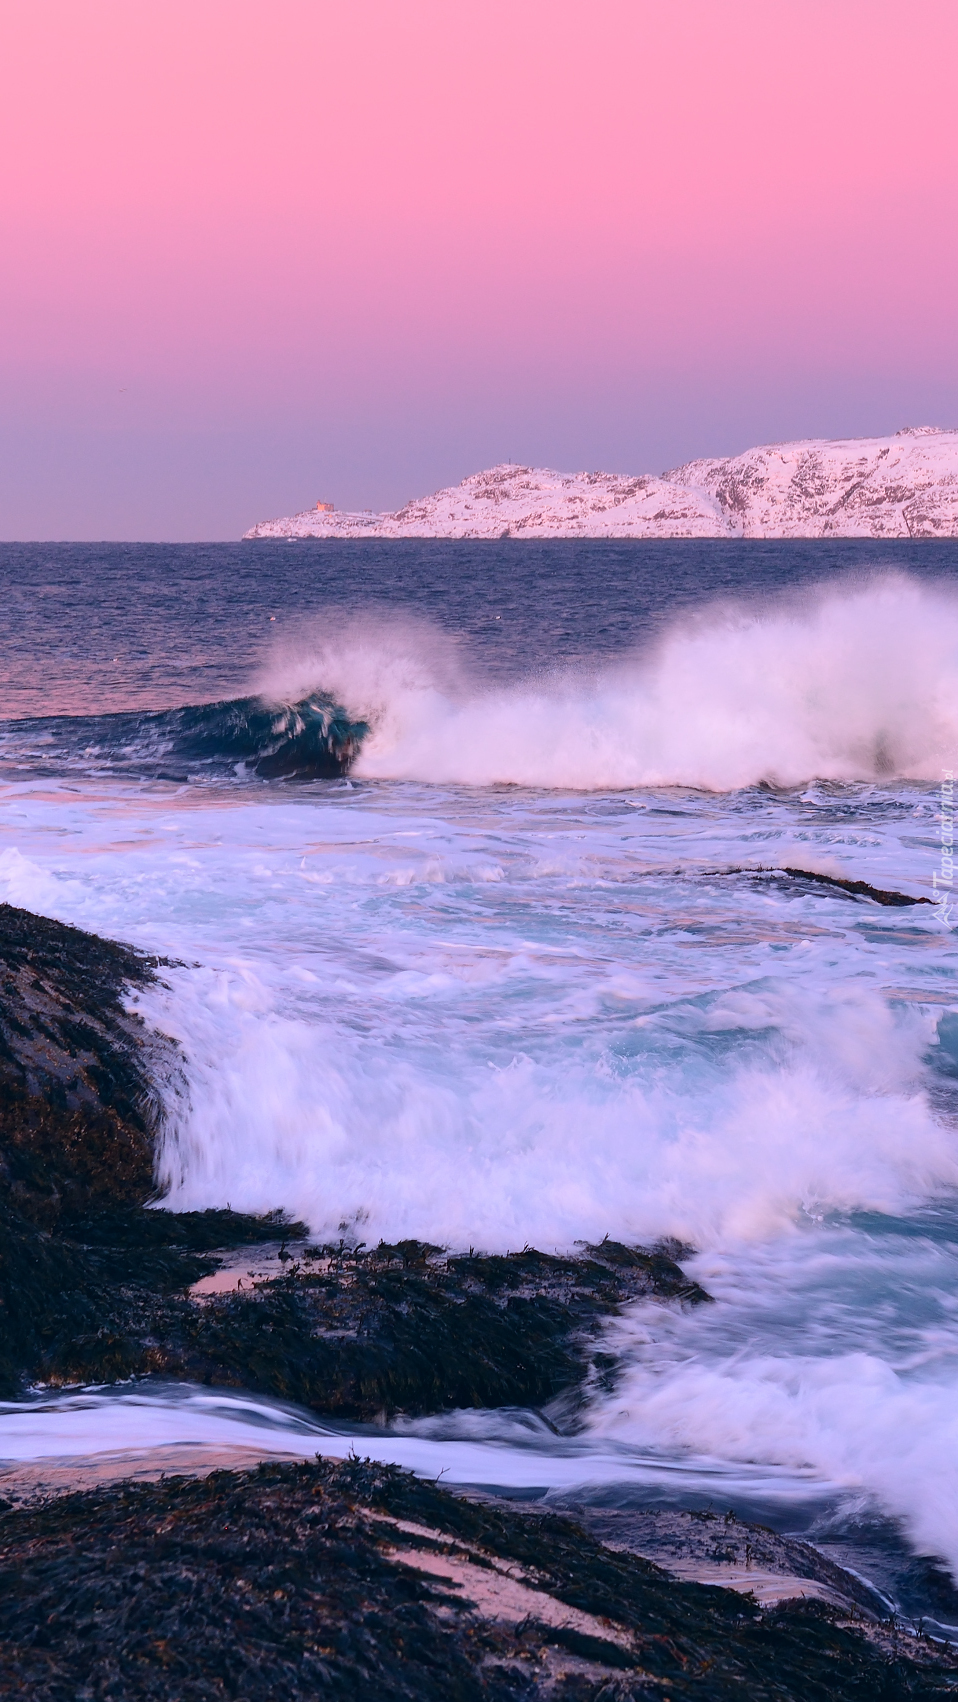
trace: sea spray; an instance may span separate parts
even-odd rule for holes
[[[372,728],[357,755],[355,773],[380,778],[582,789],[685,785],[723,791],[763,782],[785,787],[816,777],[844,781],[894,777],[935,778],[958,741],[958,598],[952,590],[892,576],[756,603],[720,602],[674,624],[655,644],[628,660],[590,672],[540,677],[492,688],[471,680],[448,640],[413,623],[391,630],[378,620],[343,622],[315,644],[281,654],[260,681],[267,696],[279,699],[322,685]]]
[[[597,1395],[588,1427],[597,1444],[614,1440],[637,1449],[677,1451],[692,1460],[706,1451],[757,1469],[773,1465],[842,1487],[838,1499],[860,1513],[879,1507],[900,1519],[918,1552],[943,1555],[958,1575],[958,1363],[954,1331],[958,1214],[953,1201],[920,1210],[908,1219],[833,1217],[830,1223],[808,1221],[792,1236],[751,1248],[729,1245],[691,1260],[689,1268],[717,1299],[704,1329],[692,1313],[670,1317],[662,1307],[636,1306],[609,1329],[605,1345],[622,1367],[613,1395]]]
[[[542,789],[598,791],[674,785],[723,792],[759,784],[786,787],[817,779],[841,782],[941,778],[958,744],[958,596],[946,586],[887,576],[748,601],[720,600],[672,622],[658,638],[620,660],[576,668],[525,667],[509,682],[491,681],[487,666],[448,634],[422,619],[335,611],[281,641],[242,697],[149,713],[37,718],[3,725],[0,756],[9,769],[212,782],[343,776],[478,786],[509,784]]]

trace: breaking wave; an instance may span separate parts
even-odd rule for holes
[[[368,728],[350,721],[342,708],[323,692],[311,692],[295,703],[272,704],[257,696],[153,712],[123,712],[90,717],[49,717],[6,724],[0,747],[9,762],[83,768],[84,772],[118,771],[144,777],[175,779],[251,774],[264,778],[333,778],[346,773]]]
[[[357,754],[356,772],[370,777],[586,789],[678,784],[723,792],[763,782],[789,786],[814,778],[842,781],[939,778],[958,750],[958,597],[947,589],[919,584],[902,575],[779,603],[717,605],[673,626],[653,648],[594,674],[526,680],[504,690],[451,689],[404,640],[380,641],[377,655],[361,633],[320,659],[323,684],[372,728]]]
[[[8,757],[174,778],[229,774],[264,778],[360,776],[391,780],[589,790],[678,785],[722,792],[763,783],[785,787],[816,779],[840,782],[939,778],[958,752],[958,593],[897,574],[778,600],[715,603],[673,624],[660,640],[614,664],[572,672],[540,671],[506,685],[489,683],[464,667],[455,641],[427,625],[372,613],[345,621],[327,617],[321,636],[277,653],[252,696],[161,711],[7,722],[0,739]]]

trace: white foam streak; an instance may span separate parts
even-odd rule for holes
[[[563,1441],[489,1415],[355,1437],[357,1450],[470,1482],[558,1486],[630,1480],[725,1501],[849,1493],[903,1515],[916,1542],[958,1561],[956,1247],[902,1261],[884,1230],[808,1222],[836,1211],[908,1212],[958,1183],[954,1093],[958,970],[954,936],[934,909],[888,910],[825,886],[723,873],[731,868],[796,864],[926,893],[940,861],[936,762],[954,767],[957,607],[949,595],[899,580],[758,613],[728,612],[673,631],[655,653],[596,678],[482,691],[469,684],[450,651],[419,630],[342,630],[278,667],[270,691],[290,697],[321,685],[377,724],[363,761],[384,771],[580,781],[655,772],[708,783],[893,766],[932,775],[934,787],[813,787],[793,793],[560,795],[413,785],[202,787],[103,781],[86,788],[20,781],[6,789],[0,896],[176,961],[139,1000],[146,1018],[181,1044],[181,1075],[169,1084],[162,1161],[177,1207],[288,1208],[321,1236],[402,1237],[496,1249],[675,1235],[705,1250],[693,1271],[719,1304],[629,1317],[612,1340],[629,1368],[614,1401],[593,1409],[586,1433]],[[9,1410],[0,1449],[27,1458],[195,1444],[346,1453],[355,1438],[296,1416],[262,1418],[254,1398],[192,1393]]]
[[[430,1434],[429,1424],[386,1431],[321,1423],[311,1414],[250,1395],[185,1386],[121,1392],[91,1390],[34,1403],[0,1403],[0,1466],[51,1464],[99,1469],[103,1475],[136,1475],[139,1467],[160,1471],[216,1469],[218,1450],[242,1449],[249,1458],[368,1457],[453,1483],[569,1492],[583,1486],[636,1484],[664,1491],[692,1490],[729,1497],[755,1495],[787,1505],[827,1496],[838,1487],[792,1471],[739,1469],[707,1456],[677,1465],[613,1440],[598,1447],[592,1439],[559,1438],[531,1415],[461,1414],[448,1421],[448,1434]]]
[[[624,1446],[693,1457],[706,1445],[733,1466],[796,1472],[840,1485],[845,1503],[876,1507],[901,1520],[915,1548],[945,1557],[958,1573],[958,1348],[954,1286],[958,1225],[953,1202],[925,1214],[903,1234],[903,1224],[827,1225],[758,1246],[729,1246],[693,1260],[691,1270],[718,1303],[682,1315],[654,1303],[635,1306],[610,1326],[606,1344],[628,1367],[613,1395],[597,1397],[589,1415],[589,1433],[598,1449],[614,1439]]]

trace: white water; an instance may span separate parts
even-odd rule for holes
[[[402,631],[392,642],[336,639],[339,666],[353,670],[352,712],[379,714],[357,783],[296,789],[24,781],[6,785],[0,897],[181,960],[141,1002],[145,1016],[181,1044],[184,1068],[169,1083],[163,1166],[176,1207],[289,1208],[320,1234],[417,1235],[454,1245],[567,1247],[579,1238],[681,1236],[702,1250],[691,1268],[719,1302],[694,1314],[640,1306],[610,1331],[625,1370],[615,1397],[594,1399],[582,1435],[565,1442],[494,1415],[469,1415],[362,1437],[359,1449],[470,1481],[540,1485],[664,1481],[755,1501],[858,1496],[901,1518],[915,1543],[958,1563],[958,1215],[958,1141],[951,1096],[958,957],[940,908],[886,909],[828,890],[721,872],[795,864],[924,893],[940,865],[935,786],[874,778],[877,766],[936,780],[955,739],[958,621],[953,600],[900,583],[832,598],[799,613],[728,617],[669,638],[654,658],[586,684],[546,683],[484,697]],[[211,1408],[160,1396],[47,1407],[0,1418],[0,1453],[21,1458],[193,1438],[200,1420],[248,1434],[252,1409],[225,1395]],[[693,793],[677,782],[755,780],[841,775],[784,792]],[[561,791],[482,788],[480,781],[533,778]],[[672,788],[611,791],[640,776],[668,775]],[[379,705],[362,678],[378,653]],[[301,1446],[337,1449],[308,1426]]]
[[[142,1002],[145,1015],[184,1049],[187,1086],[172,1085],[162,1166],[177,1208],[229,1203],[253,1211],[285,1204],[320,1234],[355,1227],[368,1239],[409,1233],[467,1246],[568,1245],[577,1238],[676,1235],[704,1247],[781,1232],[801,1214],[860,1207],[895,1212],[958,1180],[958,1144],[951,1126],[929,1108],[924,1055],[936,1042],[937,998],[950,995],[953,949],[936,910],[879,911],[826,891],[800,894],[704,869],[833,858],[838,850],[880,885],[903,837],[930,838],[936,805],[917,794],[905,802],[893,841],[862,828],[887,813],[890,799],[858,800],[854,829],[821,793],[802,803],[757,795],[729,804],[686,797],[592,799],[443,797],[349,790],[262,802],[121,788],[113,795],[22,799],[21,843],[0,855],[0,890],[6,898],[182,960]],[[916,880],[928,871],[932,852],[904,852]]]
[[[208,1450],[212,1462],[217,1450],[240,1448],[265,1458],[370,1457],[452,1483],[560,1494],[636,1490],[645,1498],[667,1500],[679,1496],[756,1502],[795,1515],[841,1496],[843,1484],[821,1480],[809,1471],[738,1465],[707,1455],[672,1458],[613,1439],[559,1438],[534,1414],[461,1414],[451,1419],[376,1430],[369,1426],[323,1424],[304,1411],[259,1397],[180,1384],[137,1390],[91,1390],[21,1403],[0,1403],[4,1464],[124,1464],[131,1468],[149,1451],[153,1470],[176,1470],[178,1453]]]
[[[258,682],[266,695],[288,702],[321,684],[373,727],[355,772],[370,777],[484,785],[505,781],[525,786],[594,789],[681,785],[725,791],[767,780],[788,787],[815,777],[845,781],[901,776],[938,780],[958,750],[958,597],[949,590],[890,575],[882,579],[767,605],[731,602],[678,622],[649,651],[590,676],[540,677],[508,688],[481,689],[462,672],[454,646],[415,623],[366,621],[288,644]]]
[[[701,1255],[688,1267],[719,1301],[716,1310],[676,1319],[660,1307],[632,1314],[609,1333],[629,1368],[614,1398],[595,1407],[589,1430],[594,1440],[695,1456],[707,1448],[720,1457],[841,1484],[851,1503],[872,1504],[899,1518],[918,1551],[941,1554],[958,1570],[958,1215],[952,1210],[921,1215],[907,1224],[880,1221],[805,1229],[799,1236],[748,1249],[725,1248]]]

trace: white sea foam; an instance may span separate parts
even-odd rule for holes
[[[934,855],[866,831],[870,815],[757,797],[730,816],[705,801],[637,811],[630,805],[489,805],[448,795],[437,818],[395,793],[387,810],[346,791],[294,803],[121,792],[111,808],[69,796],[32,803],[29,854],[11,846],[0,864],[8,897],[180,960],[140,1002],[145,1014],[182,1046],[183,1072],[170,1084],[160,1166],[176,1206],[287,1207],[319,1234],[414,1235],[459,1246],[568,1245],[579,1238],[679,1236],[701,1246],[778,1233],[805,1213],[860,1207],[894,1212],[958,1181],[958,1139],[929,1103],[926,1065],[951,946],[932,911],[880,913],[885,942],[877,951],[859,928],[875,914],[832,894],[764,898],[746,884],[639,874],[680,842],[721,863],[794,857],[839,859],[887,884],[888,856],[915,874]],[[875,982],[876,970],[918,996],[892,1002]],[[931,825],[934,802],[918,799],[905,825]],[[922,1004],[918,970],[929,979],[930,1004]]]
[[[950,1233],[894,1235],[873,1223],[867,1231],[833,1227],[751,1249],[726,1249],[694,1260],[694,1271],[719,1301],[708,1315],[676,1317],[660,1307],[639,1307],[610,1330],[610,1344],[633,1365],[612,1397],[596,1401],[588,1426],[597,1448],[613,1439],[631,1447],[694,1457],[705,1446],[731,1463],[775,1466],[841,1485],[845,1494],[900,1518],[918,1551],[943,1555],[958,1573],[958,1341],[954,1292],[958,1221],[952,1215]]]
[[[932,1114],[916,1079],[919,1054],[934,1033],[930,1017],[894,1016],[875,994],[820,998],[810,1009],[772,985],[692,1013],[677,1046],[675,1027],[650,1021],[638,1031],[650,1045],[646,1059],[625,1067],[596,1047],[566,1056],[518,1054],[505,1063],[455,1043],[441,1056],[442,1027],[428,1040],[410,1035],[408,1048],[350,1032],[348,1024],[309,1024],[275,1012],[264,984],[249,971],[242,977],[194,975],[159,1023],[189,1050],[190,1102],[169,1120],[161,1165],[174,1205],[185,1210],[223,1202],[252,1211],[283,1203],[323,1236],[345,1228],[367,1240],[408,1236],[505,1250],[530,1241],[551,1247],[604,1236],[647,1241],[668,1233],[702,1246],[779,1233],[802,1213],[858,1207],[894,1212],[958,1180],[958,1138]],[[725,1068],[698,1054],[734,1027],[738,1044]],[[746,1044],[751,1024],[769,1031],[752,1046]]]
[[[787,1508],[832,1498],[840,1488],[807,1472],[733,1466],[709,1455],[677,1463],[612,1440],[561,1437],[531,1414],[464,1413],[447,1422],[448,1434],[430,1434],[430,1426],[397,1426],[394,1430],[323,1423],[307,1412],[247,1394],[182,1385],[133,1390],[92,1389],[25,1403],[0,1403],[0,1467],[49,1462],[66,1468],[90,1465],[107,1475],[135,1475],[145,1464],[154,1471],[202,1470],[206,1453],[208,1470],[217,1466],[217,1450],[241,1448],[250,1458],[370,1457],[452,1483],[568,1492],[600,1485],[640,1486],[647,1492],[757,1498]],[[146,1462],[137,1456],[148,1449],[152,1457]]]
[[[469,685],[448,645],[422,628],[365,621],[278,658],[260,682],[265,692],[288,700],[320,687],[336,694],[354,716],[372,723],[355,772],[372,777],[484,785],[504,782],[539,787],[598,789],[675,784],[727,791],[763,781],[789,786],[814,777],[845,781],[897,777],[938,779],[958,751],[958,597],[949,590],[892,575],[863,585],[848,584],[768,606],[727,603],[676,624],[647,652],[590,676],[532,680],[506,688]]]

